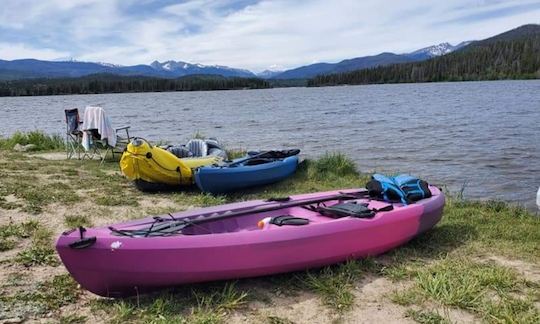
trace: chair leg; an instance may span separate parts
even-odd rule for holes
[[[112,152],[110,148],[111,147],[107,147],[107,148],[104,155],[101,158],[100,166],[104,163],[107,156],[107,154],[110,150]]]
[[[66,139],[65,143],[66,151],[66,158],[69,159],[70,159],[70,155],[69,140],[69,135],[66,134]]]
[[[81,160],[82,141],[82,137],[80,136],[78,136],[77,139],[77,156],[78,160]]]
[[[79,144],[78,139],[67,133],[66,138],[66,144],[65,142],[66,150],[66,155],[67,159],[72,159],[74,156],[78,151]]]

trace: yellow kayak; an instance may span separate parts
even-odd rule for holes
[[[141,139],[137,139],[128,144],[126,151],[123,154],[120,161],[120,167],[122,172],[128,179],[136,181],[141,180],[146,182],[170,185],[192,185],[194,182],[192,170],[200,167],[214,164],[220,162],[222,158],[215,156],[196,157],[186,158],[179,158],[168,151],[158,147],[150,145],[147,141]]]

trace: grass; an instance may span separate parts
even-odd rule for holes
[[[60,264],[53,247],[51,238],[52,233],[49,229],[41,226],[38,226],[32,233],[32,239],[30,247],[23,250],[18,253],[14,261],[27,267],[37,266],[41,265],[56,266]]]
[[[268,324],[294,324],[294,322],[288,319],[277,316],[267,316],[267,318],[266,319]]]
[[[446,323],[453,320],[438,310],[455,309],[471,314],[475,320],[492,323],[539,322],[537,305],[540,299],[538,283],[527,279],[510,267],[486,261],[492,256],[523,261],[538,267],[540,256],[537,251],[540,240],[540,220],[523,208],[495,201],[477,202],[449,196],[442,221],[434,229],[381,257],[365,260],[356,260],[316,270],[232,282],[212,283],[188,286],[130,299],[91,301],[98,317],[115,322],[164,323],[224,323],[232,312],[243,312],[245,305],[253,302],[272,303],[275,298],[301,297],[303,292],[315,293],[320,299],[321,306],[340,316],[355,309],[357,303],[353,290],[365,275],[407,283],[385,300],[404,306],[404,315],[420,323]],[[190,207],[210,206],[242,200],[269,198],[308,192],[363,187],[369,176],[359,173],[350,159],[340,153],[329,153],[316,160],[306,160],[291,178],[276,184],[226,195],[207,195],[192,189],[148,195],[137,191],[131,183],[118,174],[118,164],[107,162],[100,167],[98,161],[46,161],[23,154],[0,149],[0,210],[25,217],[26,222],[7,222],[0,226],[0,253],[9,253],[9,262],[0,263],[3,272],[26,268],[26,273],[60,264],[52,246],[52,228],[62,223],[67,227],[92,226],[92,221],[103,222],[144,216],[149,213],[165,213]],[[80,307],[79,291],[72,282],[63,277],[37,283],[32,282],[32,276],[21,278],[9,275],[0,288],[0,304],[6,300],[23,308],[29,305],[54,312],[54,322],[77,323],[89,320],[63,310],[63,305],[75,304]],[[276,316],[266,316],[262,319],[272,323],[290,323],[287,319]],[[55,206],[68,207],[56,213]],[[41,222],[35,221],[35,214],[41,214]],[[45,217],[59,217],[56,223]]]
[[[91,221],[87,215],[76,214],[74,215],[66,215],[64,218],[64,224],[69,228],[77,228],[81,226],[88,227],[92,226],[92,222]]]
[[[69,314],[67,315],[61,315],[57,321],[61,324],[83,324],[88,322],[88,320],[86,316],[74,314]]]
[[[62,182],[53,182],[42,185],[34,179],[25,180],[24,178],[11,178],[2,180],[4,186],[0,190],[0,194],[6,195],[10,194],[22,202],[18,205],[24,211],[36,214],[42,213],[44,207],[52,203],[71,204],[80,201],[80,196],[68,185]]]
[[[51,280],[40,283],[35,290],[21,292],[14,296],[12,300],[24,301],[28,301],[36,304],[42,312],[46,312],[58,310],[63,306],[73,303],[79,298],[81,291],[78,287],[78,284],[73,280],[69,274],[55,275]]]
[[[34,130],[36,131],[22,132],[17,131],[9,137],[5,138],[0,138],[0,149],[8,150],[12,150],[16,144],[25,145],[31,144],[35,146],[33,151],[42,151],[61,150],[65,148],[65,144],[64,140],[60,135],[56,134],[50,135],[38,130]]]
[[[359,173],[356,168],[355,162],[342,153],[335,152],[333,153],[326,153],[321,157],[313,162],[309,162],[313,165],[310,169],[310,177],[320,180],[325,180],[331,178],[354,177],[358,177]]]
[[[504,322],[509,319],[513,319],[517,322],[524,323],[540,319],[540,312],[535,308],[533,297],[527,297],[527,295],[540,287],[538,283],[530,282],[522,278],[514,271],[508,268],[489,263],[476,262],[466,258],[448,257],[434,263],[427,267],[418,268],[414,276],[414,285],[407,290],[396,292],[393,296],[393,300],[401,305],[424,304],[428,302],[435,303],[444,306],[457,308],[475,313],[488,322]]]
[[[16,224],[12,222],[5,225],[0,226],[0,252],[10,250],[18,245],[17,239],[21,239],[30,237],[39,227],[39,223],[35,221],[29,221],[24,223]]]
[[[310,271],[302,280],[307,287],[313,291],[321,295],[325,305],[339,312],[343,312],[349,310],[354,303],[354,296],[351,291],[354,282],[360,277],[362,270],[359,262],[353,260],[331,267],[326,267],[319,271]]]
[[[239,149],[229,149],[231,150],[226,150],[226,153],[229,160],[231,160],[239,158],[246,156],[247,152],[245,150]]]
[[[418,323],[423,324],[450,324],[451,322],[437,312],[435,311],[428,311],[414,310],[410,309],[406,311],[405,315]]]
[[[243,307],[248,296],[246,292],[238,290],[234,282],[202,286],[182,287],[179,291],[171,290],[155,295],[148,295],[141,298],[132,298],[120,300],[100,300],[94,303],[93,309],[104,311],[111,316],[111,323],[137,322],[150,323],[222,323],[229,313]]]

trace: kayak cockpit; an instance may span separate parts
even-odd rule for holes
[[[270,230],[274,231],[293,226],[308,226],[320,223],[326,223],[336,221],[345,216],[336,217],[321,214],[320,208],[336,206],[343,202],[339,200],[304,206],[297,206],[247,214],[239,216],[221,218],[209,221],[201,221],[205,217],[190,217],[176,218],[171,215],[155,217],[153,222],[146,222],[138,225],[134,224],[127,227],[109,227],[114,235],[138,237],[157,237],[183,235],[201,235],[231,233],[250,231]],[[358,199],[346,203],[368,206],[370,211],[386,211],[394,209],[394,205],[383,202]],[[360,217],[367,220],[374,218],[375,212],[365,217]],[[395,204],[397,208],[402,208],[399,204]]]

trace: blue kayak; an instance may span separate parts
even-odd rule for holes
[[[195,172],[194,178],[197,185],[201,191],[212,193],[223,193],[250,187],[265,185],[282,180],[290,176],[296,171],[298,164],[298,155],[299,150],[292,150],[288,151],[270,151],[234,160],[230,164],[207,166],[198,168]]]

